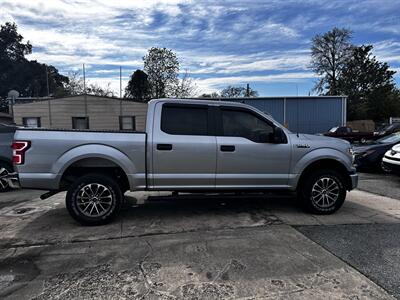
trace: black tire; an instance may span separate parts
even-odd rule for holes
[[[306,179],[302,183],[298,190],[298,195],[302,203],[304,209],[310,213],[324,215],[331,214],[337,211],[344,203],[346,196],[346,192],[345,181],[342,175],[338,171],[327,169],[320,170],[317,170],[308,175]],[[320,184],[323,186],[326,182],[325,188],[321,189],[322,194],[318,191],[320,188],[316,186]],[[326,191],[328,190],[333,192],[331,193]],[[337,193],[337,197],[333,196]],[[327,188],[329,185],[331,188]]]
[[[5,175],[6,175],[13,172],[13,168],[8,164],[4,162],[0,162],[0,176]],[[0,193],[10,191],[11,189],[11,188],[6,180],[1,180],[0,178]]]
[[[123,197],[120,186],[116,182],[115,180],[108,176],[96,174],[89,174],[78,178],[69,188],[66,197],[66,206],[69,213],[75,220],[84,225],[102,225],[111,222],[118,214],[121,208]],[[93,202],[97,202],[96,207],[97,213],[100,209],[100,206],[104,208],[104,214],[96,214],[95,210],[92,216],[89,212],[95,208]],[[93,188],[93,193],[86,194],[86,191],[89,191]],[[103,190],[103,192],[107,191],[104,197],[103,194],[99,195]],[[106,202],[102,202],[102,198],[106,197]],[[89,196],[96,193],[96,197]],[[97,189],[94,193],[94,191],[97,186]],[[106,189],[102,190],[104,186]]]

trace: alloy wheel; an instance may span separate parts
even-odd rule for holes
[[[338,200],[340,193],[340,189],[339,185],[336,180],[330,177],[322,177],[317,180],[312,187],[312,191],[311,195],[312,201],[315,205],[321,208],[326,208],[330,207]]]
[[[109,212],[112,207],[114,201],[114,197],[112,191],[107,187],[101,184],[95,183],[91,183],[82,187],[79,191],[76,198],[77,207],[80,212],[85,215],[89,217],[100,217],[104,215]]]
[[[6,168],[2,167],[0,167],[0,191],[4,191],[8,189],[9,188],[9,184],[7,180],[5,179],[1,179],[3,175],[4,176],[5,176],[9,174],[8,170]]]

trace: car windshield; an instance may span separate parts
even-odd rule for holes
[[[376,141],[379,143],[395,143],[400,142],[400,133],[394,133],[382,138],[381,138]]]
[[[386,126],[388,127],[383,128],[382,132],[383,131],[389,131],[395,129],[399,127],[399,124],[397,123],[393,123],[393,124]]]
[[[333,133],[336,132],[337,128],[338,130],[338,127],[334,127],[330,129],[329,132]]]

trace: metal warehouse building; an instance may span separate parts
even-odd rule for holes
[[[270,115],[280,123],[284,125],[293,132],[308,133],[312,134],[325,132],[335,126],[344,126],[346,122],[347,97],[343,96],[309,96],[299,97],[291,96],[289,97],[269,97],[247,98],[230,98],[229,101],[244,103],[252,106]]]
[[[86,95],[79,95],[65,98],[18,98],[14,107],[14,119],[16,123],[31,127],[90,129],[135,130],[143,131],[145,127],[147,108],[147,103],[132,101],[110,97],[102,97]],[[268,114],[294,132],[309,133],[313,134],[324,132],[335,126],[346,125],[346,97],[340,96],[306,96],[304,97],[273,97],[206,99],[210,100],[220,100],[244,103],[252,106]]]

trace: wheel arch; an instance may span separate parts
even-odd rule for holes
[[[59,189],[65,189],[71,182],[74,178],[90,173],[102,173],[121,180],[122,188],[125,190],[129,189],[132,185],[129,174],[135,174],[136,170],[133,164],[125,154],[114,148],[102,145],[86,145],[72,149],[61,156],[53,166],[53,172],[60,175],[58,183]]]
[[[341,162],[335,159],[329,158],[324,158],[312,162],[303,169],[298,180],[297,185],[297,189],[304,184],[304,182],[308,175],[317,170],[324,169],[328,169],[333,170],[339,173],[344,178],[346,190],[350,190],[352,185],[350,175],[349,177],[349,172],[345,165]]]

